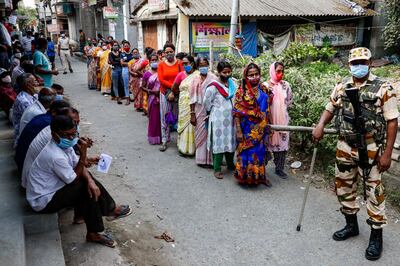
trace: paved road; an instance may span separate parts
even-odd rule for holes
[[[332,240],[331,233],[344,225],[344,219],[338,211],[339,206],[333,194],[324,190],[311,189],[302,232],[295,231],[305,184],[294,177],[282,181],[271,174],[272,188],[243,189],[236,184],[231,176],[219,181],[212,176],[212,171],[196,167],[194,160],[179,156],[176,148],[172,147],[164,153],[158,152],[158,147],[148,145],[146,137],[146,119],[131,106],[119,106],[108,98],[86,88],[86,64],[74,61],[75,73],[57,77],[56,81],[64,85],[74,105],[81,110],[82,131],[96,140],[95,151],[107,153],[115,158],[109,175],[96,174],[118,201],[128,202],[136,208],[133,216],[106,225],[117,238],[119,245],[117,249],[104,248],[84,243],[84,226],[71,226],[71,213],[63,215],[62,227],[64,251],[69,265],[342,265],[400,265],[399,256],[400,225],[392,222],[384,232],[384,257],[377,263],[371,263],[364,259],[364,251],[368,243],[369,229],[365,223],[366,211],[363,207],[359,216],[361,235],[341,243]],[[165,231],[175,239],[174,245],[153,238]]]

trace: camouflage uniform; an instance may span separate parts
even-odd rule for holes
[[[367,205],[367,210],[369,217],[367,221],[373,228],[378,229],[387,224],[387,219],[385,213],[385,205],[384,188],[382,184],[381,177],[376,165],[376,158],[383,152],[386,133],[386,121],[396,119],[399,115],[397,104],[396,94],[391,85],[370,74],[368,79],[359,87],[360,103],[362,107],[369,111],[373,118],[366,120],[365,127],[367,133],[366,140],[369,162],[372,166],[366,183]],[[348,137],[353,131],[352,125],[343,119],[343,115],[348,114],[353,114],[353,109],[345,93],[345,89],[356,87],[352,78],[338,84],[333,91],[330,97],[330,102],[326,105],[326,110],[336,115],[336,121],[340,131],[336,153],[336,166],[335,177],[336,193],[340,204],[342,205],[341,212],[346,215],[356,214],[359,210],[359,205],[356,199],[358,183],[358,179],[362,174],[362,170],[359,165],[358,149],[354,147]]]

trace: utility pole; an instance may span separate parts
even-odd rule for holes
[[[235,44],[235,38],[237,31],[237,24],[239,12],[239,0],[232,0],[232,9],[231,18],[230,29],[229,48],[229,52],[233,54],[233,50],[232,45],[234,48]]]
[[[44,2],[43,4],[44,16],[44,33],[46,38],[48,34],[47,29],[47,18],[46,14],[47,16],[46,11],[47,3]]]

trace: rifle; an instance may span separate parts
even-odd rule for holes
[[[352,119],[353,131],[356,132],[353,145],[355,147],[358,149],[359,159],[359,167],[362,169],[363,187],[364,200],[366,200],[366,182],[369,176],[372,167],[369,163],[366,139],[365,118],[362,116],[361,107],[359,100],[359,90],[356,88],[346,88],[345,92],[353,108],[354,112],[354,118]]]

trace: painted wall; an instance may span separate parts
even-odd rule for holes
[[[185,52],[189,53],[190,51],[190,28],[189,17],[185,15],[181,12],[178,13],[177,30],[177,51]]]

